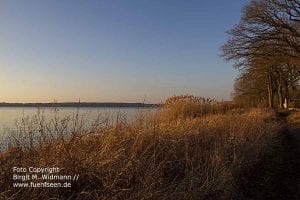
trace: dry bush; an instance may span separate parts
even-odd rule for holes
[[[0,177],[0,198],[23,199],[123,199],[228,199],[235,198],[239,195],[235,193],[235,176],[240,170],[252,165],[260,159],[264,152],[276,137],[278,128],[272,111],[256,109],[249,112],[239,113],[234,112],[226,114],[205,115],[201,117],[178,117],[169,116],[174,120],[163,120],[162,115],[165,116],[166,112],[158,112],[146,115],[140,115],[133,122],[127,123],[120,121],[114,125],[110,125],[100,122],[90,129],[83,130],[78,122],[73,124],[72,130],[64,120],[51,121],[52,125],[39,123],[46,121],[39,120],[35,123],[24,122],[24,127],[31,126],[29,130],[36,129],[35,125],[46,128],[41,131],[27,131],[25,135],[30,140],[11,139],[11,146],[9,150],[1,154],[0,163],[1,172]],[[72,187],[68,189],[64,188],[12,188],[12,170],[13,166],[22,167],[50,167],[55,166],[61,168],[63,174],[80,174],[79,180],[72,182]],[[51,131],[37,140],[32,133],[39,138],[39,133],[47,130]],[[36,145],[31,145],[31,140]],[[51,137],[46,137],[49,133]]]
[[[174,96],[167,99],[164,105],[163,110],[165,114],[163,117],[166,119],[175,120],[173,119],[180,118],[199,117],[210,114],[225,113],[234,108],[234,104],[227,102],[218,102],[213,99],[194,96],[192,95],[181,95],[179,96]]]

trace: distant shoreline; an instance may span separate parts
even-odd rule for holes
[[[104,102],[74,102],[54,103],[9,103],[4,102],[0,103],[0,108],[3,107],[70,107],[74,108],[89,107],[114,107],[118,108],[122,107],[127,108],[147,108],[158,107],[161,105],[159,104],[154,104],[134,103],[124,103]]]

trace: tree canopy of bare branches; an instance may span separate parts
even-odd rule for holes
[[[229,31],[228,30],[229,37],[228,41],[222,46],[223,56],[227,61],[234,61],[234,66],[241,70],[241,75],[236,84],[243,86],[245,92],[245,84],[250,84],[246,87],[251,87],[249,77],[253,77],[256,81],[257,86],[266,85],[267,91],[266,98],[270,107],[274,107],[274,96],[277,96],[278,107],[283,108],[284,101],[289,100],[289,95],[290,91],[299,79],[300,73],[300,0],[252,0],[246,5],[242,11],[242,16],[240,22]],[[256,97],[261,98],[261,93],[258,92]],[[234,94],[241,94],[239,91]],[[262,82],[258,85],[257,82]]]

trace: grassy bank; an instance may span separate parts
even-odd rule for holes
[[[207,100],[182,97],[170,99],[163,109],[151,114],[137,116],[137,119],[132,122],[127,122],[120,120],[112,126],[101,123],[87,130],[76,128],[70,129],[66,122],[62,120],[46,125],[42,119],[30,120],[23,126],[25,135],[12,137],[9,150],[1,154],[0,163],[1,170],[0,179],[0,194],[2,198],[21,199],[46,199],[50,198],[59,199],[128,199],[232,199],[238,197],[238,178],[241,172],[254,165],[262,159],[269,148],[277,139],[277,134],[279,127],[274,112],[266,109],[252,109],[247,111],[233,108],[229,105],[221,104]],[[33,167],[60,167],[62,174],[79,175],[79,180],[72,181],[72,188],[21,188],[11,187],[14,181],[12,167]],[[73,127],[80,127],[79,123],[73,123]]]

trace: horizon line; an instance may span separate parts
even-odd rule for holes
[[[146,103],[132,102],[128,103],[124,102],[60,102],[40,103],[14,103],[0,102],[0,107],[153,107],[161,105],[162,104],[154,104]]]

